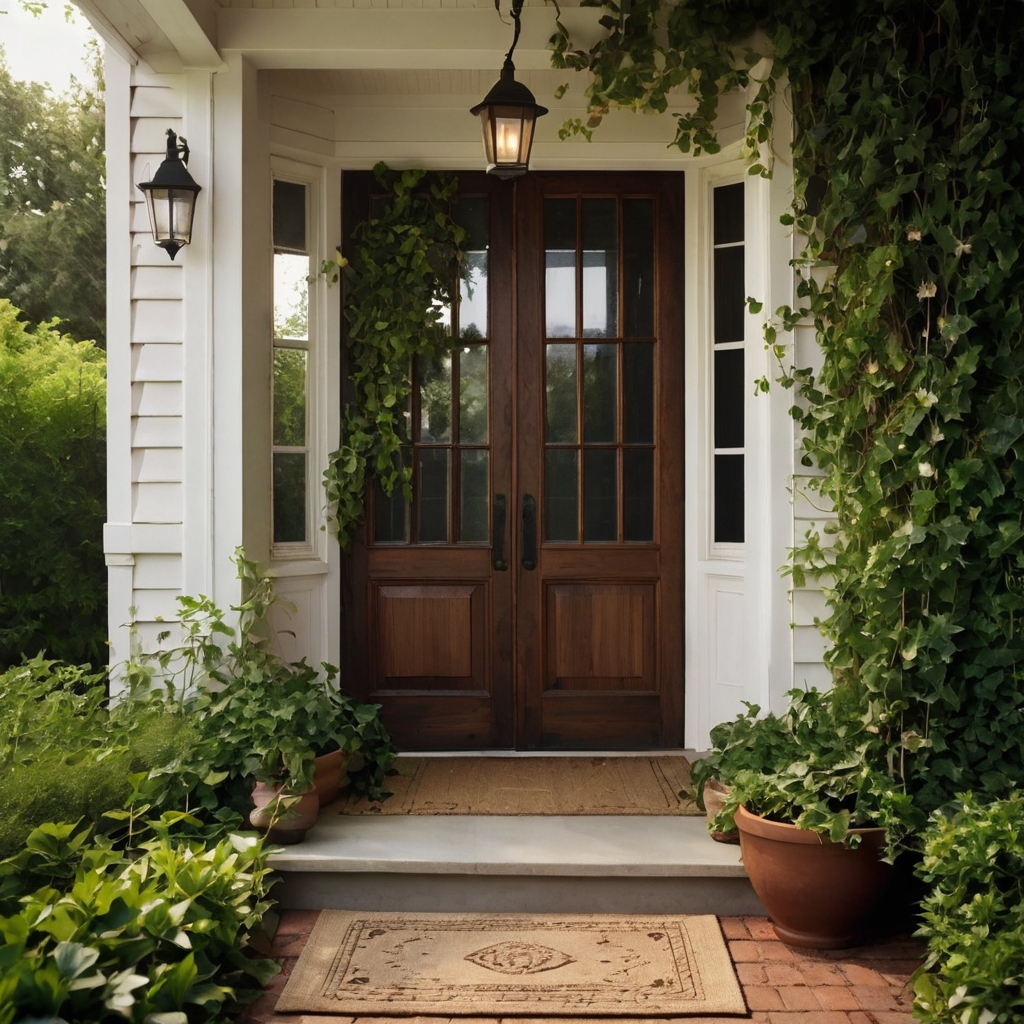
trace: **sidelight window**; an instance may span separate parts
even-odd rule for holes
[[[654,416],[656,351],[654,301],[654,199],[570,197],[544,200],[545,304],[546,339],[545,368],[544,539],[556,543],[643,543],[655,540],[655,429]]]
[[[712,239],[713,309],[713,472],[712,477],[713,539],[716,544],[734,544],[744,542],[745,386],[745,299],[744,186],[742,182],[713,188],[713,235]]]
[[[467,257],[456,284],[459,303],[441,312],[455,341],[450,352],[433,361],[418,360],[413,368],[413,387],[408,415],[409,444],[404,455],[413,471],[413,501],[410,506],[398,489],[388,498],[378,482],[374,494],[373,533],[375,543],[456,544],[487,544],[490,540],[489,332],[488,286],[489,268],[488,199],[484,196],[461,196],[453,213],[469,234]]]

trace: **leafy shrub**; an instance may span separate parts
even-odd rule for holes
[[[159,705],[125,702],[106,709],[106,673],[90,673],[82,669],[38,657],[0,674],[0,806],[5,810],[0,822],[0,858],[15,854],[33,828],[45,822],[86,820],[102,832],[115,827],[105,813],[122,808],[134,791],[132,775],[168,769],[189,758],[197,743],[196,725],[191,719]],[[155,786],[148,802],[154,810],[172,809],[179,795],[170,789],[164,794]]]
[[[962,798],[962,808],[950,817],[935,813],[924,838],[924,858],[918,873],[933,887],[923,904],[923,925],[918,933],[929,941],[925,966],[915,979],[915,1015],[927,1024],[1010,1024],[1024,1019],[1024,794],[1016,792],[1005,800],[983,801],[969,794]]]
[[[47,825],[33,832],[23,852],[0,864],[0,910],[9,916],[0,917],[0,1024],[29,1019],[166,1024],[221,1020],[278,971],[276,963],[247,955],[246,948],[269,906],[266,852],[259,839],[234,834],[210,846],[171,837],[175,814],[153,824],[154,835],[128,854],[69,825]]]
[[[7,299],[0,299],[0,493],[3,497],[3,513],[0,517],[0,668],[21,662],[23,655],[45,651],[53,657],[100,666],[106,662],[106,578],[101,539],[105,508],[105,356],[92,342],[78,342],[45,323],[32,330],[18,318],[20,313]]]

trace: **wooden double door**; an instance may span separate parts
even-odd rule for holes
[[[678,746],[682,739],[683,674],[682,605],[682,369],[683,365],[682,178],[680,174],[532,174],[509,183],[461,173],[457,215],[470,232],[470,253],[459,283],[461,299],[447,314],[456,340],[449,357],[416,368],[409,418],[415,500],[370,494],[366,527],[345,566],[343,588],[344,687],[383,706],[383,719],[401,749],[619,749]],[[373,207],[367,175],[345,175],[345,214],[348,227]]]

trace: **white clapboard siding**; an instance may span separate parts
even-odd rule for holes
[[[137,382],[132,385],[132,413],[137,416],[155,416],[159,417],[180,416],[182,409],[182,382],[162,382]]]
[[[177,589],[168,589],[164,590],[136,590],[134,604],[137,622],[152,622],[161,620],[172,622],[177,621],[177,598],[181,592]]]
[[[141,117],[133,120],[131,139],[131,152],[152,154],[161,152],[162,147],[166,154],[167,139],[166,134],[168,129],[173,130],[179,137],[182,133],[182,123],[180,118],[158,117]]]
[[[133,585],[136,590],[156,590],[179,589],[182,584],[182,557],[177,554],[138,554],[135,558]]]
[[[142,523],[180,523],[182,519],[182,507],[183,499],[181,483],[135,483],[133,487],[133,522]]]
[[[817,589],[804,588],[793,591],[793,621],[796,626],[813,626],[816,619],[824,619],[829,612],[824,593]]]
[[[168,417],[154,417],[138,417],[133,420],[132,439],[132,448],[155,447],[169,447],[180,448],[182,444],[182,424],[180,416]]]
[[[158,118],[164,120],[170,127],[171,119],[180,119],[183,102],[183,98],[176,88],[163,85],[138,86],[134,89],[131,104],[131,118]]]
[[[139,299],[133,302],[133,343],[162,342],[181,343],[184,335],[182,301],[176,300]]]
[[[182,361],[183,357],[181,344],[134,344],[132,348],[132,378],[134,382],[155,381],[169,381],[180,382],[182,378]]]
[[[151,180],[155,174],[166,154],[165,148],[150,152],[133,152],[131,159],[131,181],[136,184]]]
[[[140,653],[153,655],[160,651],[167,651],[181,646],[183,637],[181,627],[174,621],[136,621],[135,626],[137,647]],[[163,616],[169,620],[171,616]],[[165,633],[171,634],[165,637]]]
[[[132,263],[134,267],[143,266],[153,266],[162,267],[168,263],[168,257],[166,251],[153,243],[150,233],[146,232],[132,232]]]
[[[832,685],[831,675],[825,665],[819,661],[806,663],[794,662],[794,686],[803,689],[815,689],[822,691],[830,689]]]
[[[333,140],[335,136],[335,113],[332,107],[319,105],[273,95],[271,99],[271,124],[277,126],[294,130],[321,139]]]
[[[144,267],[134,267],[132,274],[132,299],[180,300],[182,295],[183,268],[168,261],[164,266]],[[149,221],[143,205],[142,214]]]
[[[132,451],[133,469],[132,478],[134,483],[182,483],[182,451],[178,448],[137,448]]]

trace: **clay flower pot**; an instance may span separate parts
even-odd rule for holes
[[[881,861],[885,830],[878,828],[853,829],[862,838],[856,849],[834,843],[817,833],[756,816],[741,806],[734,817],[739,829],[743,862],[753,888],[767,909],[778,937],[792,946],[820,949],[837,949],[861,944],[870,938],[874,928],[876,912],[891,876],[892,866]]]
[[[288,803],[288,795],[284,793],[282,784],[255,782],[252,795],[254,808],[250,815],[250,822],[257,829],[265,833],[270,841],[283,845],[292,845],[303,841],[308,831],[316,822],[319,812],[319,799],[314,788]],[[286,807],[280,802],[282,797],[286,798]]]
[[[703,792],[707,821],[709,822],[723,810],[725,802],[732,789],[715,778],[711,778],[706,782]],[[712,839],[719,842],[737,844],[740,840],[737,832],[724,833],[719,831],[709,833]]]
[[[314,758],[314,777],[313,784],[319,798],[319,807],[324,807],[337,799],[341,791],[348,783],[348,778],[345,772],[348,761],[348,755],[340,749]]]

